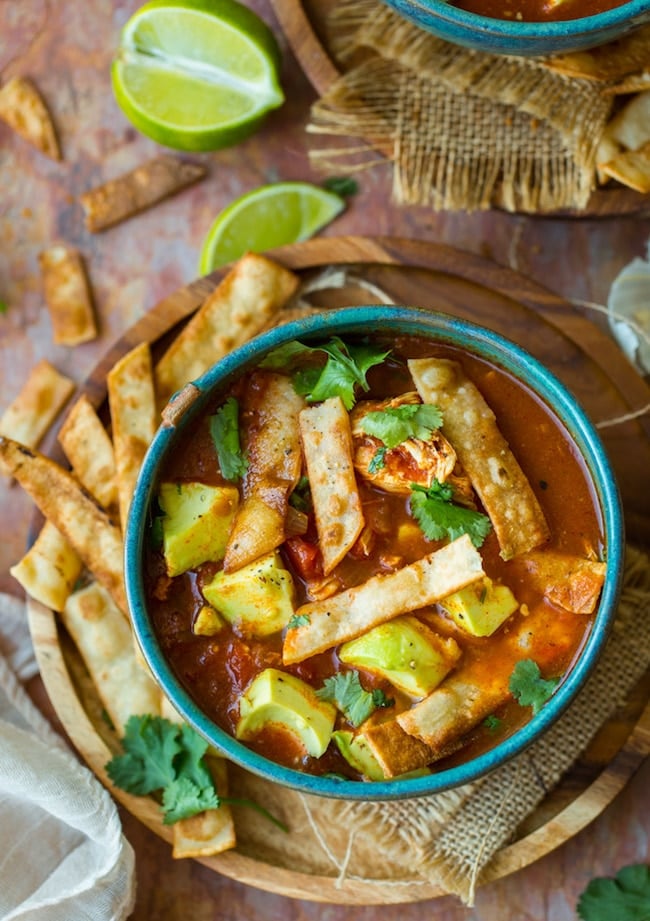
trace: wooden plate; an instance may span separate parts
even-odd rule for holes
[[[647,404],[649,389],[624,358],[613,341],[561,299],[511,271],[481,258],[446,247],[393,238],[319,239],[281,249],[273,256],[306,278],[332,265],[347,270],[346,286],[319,294],[320,306],[341,306],[378,301],[377,287],[398,303],[436,309],[478,322],[509,336],[550,366],[572,388],[595,421],[624,413]],[[376,855],[373,843],[358,835],[344,884],[339,885],[337,861],[342,862],[347,840],[345,826],[339,819],[343,803],[304,796],[274,786],[231,765],[231,794],[255,799],[289,822],[292,832],[286,836],[248,809],[237,810],[238,845],[235,850],[201,861],[216,871],[242,882],[283,895],[342,904],[385,904],[424,900],[442,895],[442,891],[409,873],[408,868]],[[623,787],[650,751],[650,681],[640,683],[559,785],[518,831],[514,842],[497,853],[489,878],[505,876],[545,855],[592,821]],[[166,841],[172,838],[153,800],[129,795],[111,786],[103,767],[117,749],[116,738],[103,720],[101,705],[84,667],[69,638],[51,611],[32,601],[29,607],[29,622],[43,680],[59,718],[85,762],[129,811]],[[630,536],[650,545],[650,497],[634,486],[643,483],[650,465],[650,434],[646,417],[603,432],[624,492]],[[118,357],[145,339],[155,345],[197,308],[222,275],[217,272],[176,292],[143,317],[109,352],[92,374],[84,388],[97,407],[105,401],[105,374]],[[324,829],[324,839],[315,834],[310,816]]]
[[[320,96],[324,95],[342,74],[329,54],[326,38],[326,21],[329,13],[335,5],[336,0],[271,0],[276,16],[290,46],[309,81]],[[644,218],[650,214],[650,195],[645,195],[615,183],[611,187],[598,189],[593,192],[586,207],[581,211],[542,212],[547,215],[552,214],[580,217],[599,217],[633,215]],[[388,148],[379,151],[390,159],[393,151]]]

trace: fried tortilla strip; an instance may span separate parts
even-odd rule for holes
[[[633,96],[629,101],[606,126],[604,136],[626,150],[637,150],[650,140],[650,90]]]
[[[646,25],[627,34],[616,40],[589,50],[556,55],[544,61],[546,67],[568,76],[593,80],[605,83],[619,81],[628,76],[647,69],[650,56],[650,26]]]
[[[157,421],[151,355],[148,343],[143,343],[133,349],[113,366],[106,377],[115,456],[121,525],[124,531],[136,481],[145,453],[155,434]]]
[[[408,366],[422,400],[439,406],[443,415],[442,433],[448,438],[491,520],[501,548],[500,554],[504,561],[535,548],[548,539],[550,532],[542,510],[529,482],[497,426],[494,415],[479,391],[466,376],[458,363],[444,359],[428,358],[409,360]]]
[[[45,299],[51,319],[54,344],[73,346],[95,339],[98,335],[89,283],[81,256],[76,250],[57,244],[38,254]]]
[[[482,559],[466,534],[455,541],[417,561],[391,573],[376,575],[360,585],[355,586],[326,599],[305,604],[296,611],[298,617],[307,621],[286,631],[283,651],[284,664],[296,663],[336,645],[361,635],[372,628],[397,616],[432,604],[483,576]]]
[[[241,406],[249,422],[243,447],[249,464],[243,484],[243,500],[239,506],[229,537],[224,560],[224,571],[234,571],[276,549],[285,539],[289,498],[300,478],[302,467],[302,457],[298,416],[305,405],[304,399],[297,394],[289,378],[267,371],[256,371],[250,380]]]
[[[352,547],[363,530],[365,522],[355,475],[350,418],[340,397],[333,397],[321,403],[303,410],[299,415],[300,430],[315,516],[324,574],[330,573]]]
[[[32,83],[27,78],[13,77],[0,89],[0,119],[4,120],[14,131],[46,155],[57,161],[62,159],[56,132],[49,112],[42,98]]]
[[[389,720],[380,724],[364,727],[363,736],[380,765],[386,777],[391,778],[426,766],[434,759],[434,753],[428,745],[403,730],[396,720]]]
[[[0,463],[22,486],[42,512],[63,534],[99,582],[106,588],[117,605],[125,614],[128,610],[123,577],[123,544],[120,532],[107,515],[83,489],[75,477],[50,459],[6,437],[0,437]]]
[[[605,164],[599,164],[599,172],[640,193],[646,194],[650,192],[650,140],[636,150],[629,150],[619,154]]]
[[[204,177],[207,171],[205,166],[184,161],[172,155],[161,155],[128,172],[81,195],[79,199],[86,215],[86,228],[93,233],[102,231],[119,223],[192,185]]]
[[[70,463],[75,474],[83,486],[99,503],[102,507],[108,509],[117,503],[118,499],[114,450],[109,436],[88,397],[84,394],[77,400],[68,413],[58,434],[58,439]]]
[[[0,421],[0,434],[13,439],[30,448],[36,448],[60,411],[74,391],[75,385],[73,381],[61,374],[46,360],[42,359],[35,365],[17,397],[6,409]]]
[[[32,546],[19,562],[10,568],[10,573],[20,584],[28,595],[54,611],[62,611],[68,597],[72,592],[82,569],[82,561],[66,539],[51,522],[46,521]]]
[[[624,78],[619,82],[602,90],[603,94],[612,95],[626,95],[636,93],[641,93],[650,89],[650,59],[647,65],[648,69],[642,72],[636,73]]]
[[[157,365],[155,371],[156,390],[160,400],[165,402],[187,383],[199,377],[213,364],[233,349],[247,341],[263,329],[269,321],[288,300],[297,288],[298,278],[292,272],[264,257],[253,253],[248,253],[242,257],[205,301],[194,316],[174,340]]]
[[[126,723],[131,715],[138,714],[158,715],[160,711],[160,691],[154,680],[137,664],[130,626],[105,589],[99,583],[94,582],[70,595],[62,612],[62,619],[86,665],[101,700],[118,734],[123,735]]]
[[[553,551],[529,553],[521,561],[538,591],[542,592],[548,600],[571,613],[589,614],[595,611],[605,578],[607,569],[606,563]]]

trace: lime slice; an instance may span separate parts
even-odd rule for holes
[[[122,31],[120,48],[112,66],[112,81],[115,98],[125,115],[141,132],[162,144],[176,149],[198,151],[213,150],[239,142],[256,130],[266,113],[282,104],[284,97],[278,81],[279,51],[273,34],[257,15],[234,0],[153,0],[140,8],[127,23]]]
[[[206,274],[223,265],[238,259],[247,251],[261,252],[279,246],[304,240],[312,236],[337,216],[345,208],[345,202],[341,197],[318,186],[304,182],[281,182],[260,187],[240,197],[221,212],[208,232],[201,252],[199,270],[201,274]]]

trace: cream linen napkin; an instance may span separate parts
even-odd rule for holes
[[[133,911],[135,879],[133,851],[123,835],[115,804],[93,775],[75,758],[32,703],[20,683],[38,672],[25,619],[24,604],[11,596],[0,594],[0,920],[15,921],[121,921]]]

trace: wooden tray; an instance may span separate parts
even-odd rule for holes
[[[276,16],[290,46],[308,79],[318,94],[323,96],[342,74],[329,54],[326,39],[326,21],[329,13],[335,5],[336,0],[270,0]],[[547,215],[554,214],[565,216],[582,217],[634,216],[643,217],[650,215],[650,195],[644,195],[633,190],[614,183],[611,188],[598,189],[593,192],[585,209],[580,211],[542,212]],[[384,156],[391,158],[391,149],[379,149]]]
[[[561,299],[511,271],[480,258],[450,248],[412,241],[347,237],[338,239],[318,239],[279,250],[274,256],[306,278],[328,265],[346,269],[349,281],[344,288],[320,293],[321,306],[342,306],[376,301],[355,279],[377,286],[395,302],[435,309],[480,322],[509,336],[544,360],[574,390],[595,421],[632,410],[648,403],[648,388],[623,357],[615,343]],[[201,861],[221,874],[258,888],[289,896],[342,904],[383,904],[418,901],[443,895],[441,891],[409,873],[408,868],[376,855],[373,843],[356,837],[354,852],[344,884],[338,885],[339,872],[311,827],[305,806],[327,830],[327,845],[342,861],[346,840],[330,838],[329,829],[336,828],[343,803],[304,796],[273,786],[231,765],[230,778],[233,795],[253,798],[287,821],[292,833],[284,835],[249,810],[237,811],[238,849]],[[520,828],[513,843],[498,852],[489,878],[503,877],[545,855],[592,821],[626,784],[650,750],[650,680],[638,686],[559,785]],[[85,762],[129,811],[162,838],[170,841],[170,829],[162,825],[159,809],[152,799],[131,796],[111,786],[103,767],[118,746],[103,717],[100,703],[78,654],[52,612],[32,601],[29,606],[29,622],[43,680],[59,718]],[[603,432],[626,496],[630,535],[650,545],[650,497],[633,487],[643,482],[650,467],[650,435],[647,417]],[[105,373],[118,357],[141,341],[157,342],[195,310],[222,275],[217,272],[176,292],[143,317],[110,351],[93,372],[84,388],[97,407],[105,401]]]

